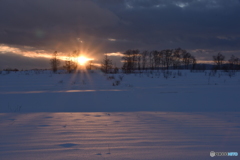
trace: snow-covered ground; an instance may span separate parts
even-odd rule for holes
[[[122,75],[124,74],[106,75],[98,71],[88,72],[80,72],[76,74],[53,74],[49,71],[23,71],[9,74],[4,73],[0,74],[0,159],[18,159],[22,160],[43,159],[142,159],[212,159],[209,155],[210,151],[221,152],[240,152],[240,98],[239,94],[240,88],[240,73],[231,74],[224,72],[218,72],[214,75],[209,71],[193,73],[189,71],[172,71],[168,74],[161,72],[157,73]],[[239,157],[214,157],[222,159],[238,159]],[[116,85],[118,80],[120,84]]]
[[[120,74],[112,75],[105,75],[98,71],[90,72],[86,72],[75,74],[53,74],[49,71],[41,72],[28,71],[22,72],[11,73],[7,75],[0,74],[0,112],[11,112],[17,110],[24,112],[91,112],[134,111],[213,111],[240,111],[239,103],[240,79],[240,73],[236,73],[230,77],[228,73],[222,72],[218,72],[213,76],[209,76],[210,71],[192,73],[189,71],[171,71],[171,75],[164,79],[164,73],[146,74],[138,74],[124,75]],[[113,86],[117,81],[121,81],[119,86]],[[122,81],[119,79],[123,76]]]
[[[86,113],[34,113],[16,114],[2,113],[0,123],[1,130],[0,135],[0,160],[11,160],[15,159],[22,160],[51,160],[55,159],[62,160],[77,160],[81,159],[92,160],[112,160],[139,159],[144,160],[149,159],[153,160],[165,159],[163,160],[177,159],[175,160],[196,159],[203,160],[212,158],[209,155],[210,151],[221,152],[240,152],[240,117],[239,113],[208,113],[204,112],[200,113],[166,112],[94,112]],[[222,159],[238,159],[238,157],[225,157]]]

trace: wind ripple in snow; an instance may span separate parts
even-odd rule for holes
[[[148,159],[152,160],[165,159],[177,159],[181,160],[186,159],[207,159],[211,158],[209,155],[210,151],[239,151],[240,145],[240,121],[239,112],[218,113],[208,112],[126,112],[122,113],[116,112],[105,113],[99,112],[94,112],[90,113],[23,113],[19,114],[3,113],[1,115],[0,127],[3,128],[0,133],[0,149],[1,159],[14,159],[25,160],[36,159],[40,154],[42,159],[99,159],[99,155],[103,159],[114,159],[118,160],[127,159],[138,159],[143,160]],[[9,125],[9,119],[17,119],[14,124]],[[76,119],[81,119],[81,121],[76,121]],[[47,117],[55,117],[53,118],[45,118]]]

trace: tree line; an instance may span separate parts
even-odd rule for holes
[[[197,62],[196,61],[195,57],[185,50],[181,49],[182,48],[179,48],[175,49],[168,49],[159,51],[155,50],[151,51],[145,51],[141,52],[138,50],[128,50],[122,54],[125,55],[122,57],[123,63],[122,70],[126,73],[131,73],[137,70],[151,70],[170,69],[194,69]]]
[[[121,68],[124,73],[132,73],[137,71],[158,70],[179,69],[183,69],[200,70],[204,68],[204,64],[198,65],[197,66],[197,61],[195,57],[185,50],[180,48],[175,48],[177,49],[167,49],[159,51],[155,50],[151,51],[143,51],[141,52],[137,49],[130,49],[124,52],[122,58],[122,64],[123,64]],[[214,64],[212,68],[214,70],[240,70],[240,59],[232,54],[231,58],[227,61],[225,60],[225,56],[220,53],[217,53],[219,54],[212,56]],[[101,66],[101,70],[106,73],[116,73],[116,66],[114,70],[113,69],[112,61],[107,57],[109,56],[105,56]]]
[[[124,73],[129,73],[152,70],[158,70],[181,69],[188,69],[192,70],[199,69],[196,58],[190,53],[185,50],[180,48],[174,49],[167,49],[159,51],[157,50],[148,51],[146,50],[141,52],[137,49],[130,49],[124,52],[122,58],[122,67],[118,68],[114,66],[111,60],[106,54],[102,62],[100,69],[105,73],[117,73],[121,68]],[[240,59],[233,54],[229,60],[225,60],[225,56],[220,53],[212,57],[213,59],[214,65],[212,69],[217,70],[240,70]],[[67,59],[66,59],[62,68],[66,70],[69,74],[74,71],[77,70],[77,64],[74,60],[78,55],[78,51],[73,51],[73,53],[69,55]],[[55,51],[50,61],[51,68],[55,73],[60,67],[60,61],[57,57],[57,51]]]
[[[122,64],[123,62],[122,68],[121,68],[124,73],[132,73],[138,71],[154,70],[167,69],[194,69],[197,63],[195,57],[185,50],[180,48],[176,48],[178,49],[169,49],[158,51],[157,50],[149,51],[146,50],[141,52],[137,49],[130,49],[124,52],[122,58]],[[103,72],[108,73],[112,72],[112,63],[110,59],[106,56],[102,64],[101,68]],[[113,73],[117,72],[115,68]]]
[[[232,55],[228,61],[225,60],[225,56],[220,53],[217,53],[219,54],[213,56],[213,60],[215,65],[213,69],[216,70],[240,70],[240,59],[237,57],[233,55]]]

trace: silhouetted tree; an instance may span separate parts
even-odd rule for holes
[[[53,56],[50,60],[50,62],[51,68],[54,73],[57,72],[58,68],[60,64],[60,61],[57,57],[57,52],[56,50],[53,54]]]
[[[229,60],[229,65],[230,69],[235,70],[239,69],[240,63],[240,59],[239,58],[234,56],[233,54]]]
[[[191,56],[190,61],[191,66],[192,65],[191,69],[194,70],[196,69],[196,66],[197,62],[194,56]]]
[[[139,50],[132,50],[132,56],[133,66],[132,70],[137,70],[138,68],[138,62]]]
[[[148,56],[149,60],[149,67],[152,71],[154,68],[154,56],[153,55],[154,51],[150,51],[149,54],[149,58]]]
[[[68,55],[66,62],[65,60],[65,65],[62,67],[66,70],[67,70],[68,73],[70,73],[76,70],[78,65],[77,61],[76,63],[76,58],[78,55],[77,51],[73,51],[73,53]]]
[[[128,50],[122,54],[124,54],[123,58],[122,56],[123,61],[123,65],[122,70],[126,73],[131,73],[135,70],[137,69],[137,57],[139,54],[139,50]]]
[[[161,51],[163,55],[163,64],[165,68],[166,66],[167,71],[172,63],[172,56],[173,50],[169,49],[165,49],[167,50],[163,50]]]
[[[182,61],[184,65],[184,68],[187,69],[188,69],[191,61],[191,56],[192,58],[191,54],[185,51],[182,53]]]
[[[101,65],[101,68],[102,72],[106,73],[110,73],[113,67],[112,62],[113,61],[109,59],[107,55],[105,55],[105,57]]]
[[[145,70],[147,65],[147,61],[148,51],[144,51],[141,53],[142,61],[142,69]]]
[[[180,48],[178,48],[174,50],[173,53],[173,69],[179,69],[181,65],[181,63],[182,53],[185,51]]]
[[[159,69],[160,67],[161,59],[161,55],[159,51],[155,50],[153,52],[152,50],[153,57],[154,63],[153,61],[154,65],[154,69]]]
[[[62,67],[66,70],[67,70],[68,73],[70,73],[76,70],[77,69],[77,65],[76,62],[71,61],[73,60],[66,60],[65,63],[66,64]]]
[[[224,57],[221,53],[219,53],[215,56],[213,56],[213,60],[217,67],[215,68],[217,69],[221,69],[221,67],[225,59],[225,55]]]
[[[137,69],[140,70],[141,70],[141,58],[142,60],[141,54],[138,53],[136,58],[137,62]]]
[[[186,69],[195,69],[196,63],[197,63],[195,57],[193,56],[185,50],[181,49],[182,48],[178,48],[176,49],[168,49],[160,51],[155,50],[148,52],[150,51],[144,51],[140,53],[139,54],[139,50],[128,50],[122,54],[124,54],[123,58],[122,56],[123,62],[123,66],[122,68],[125,73],[132,73],[133,71],[142,69],[144,70],[149,69],[154,70],[162,68],[163,69],[168,69],[171,67],[174,69],[179,69],[184,67]]]

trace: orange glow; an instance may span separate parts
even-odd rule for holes
[[[42,50],[36,49],[33,47],[27,46],[19,47],[2,44],[0,42],[0,54],[4,54],[9,53],[17,54],[25,57],[34,58],[42,58],[51,59],[52,57],[52,53],[54,52],[50,52],[46,50]],[[65,61],[70,59],[79,64],[80,68],[81,68],[88,65],[88,62],[97,60],[94,58],[88,58],[90,57],[94,57],[94,53],[98,52],[98,48],[96,47],[93,51],[92,49],[94,48],[89,49],[92,46],[85,46],[85,48],[82,47],[81,51],[79,51],[80,55],[77,56],[79,57],[75,57],[75,55],[72,57],[67,56],[67,54],[63,52],[58,52],[57,58],[62,61]],[[92,62],[91,65],[98,66],[100,66],[101,65],[95,62]],[[69,51],[70,53],[72,52],[70,51]],[[85,56],[86,55],[88,56]]]
[[[90,59],[83,56],[81,56],[77,58],[78,63],[81,65],[84,65],[89,61],[93,59]]]

